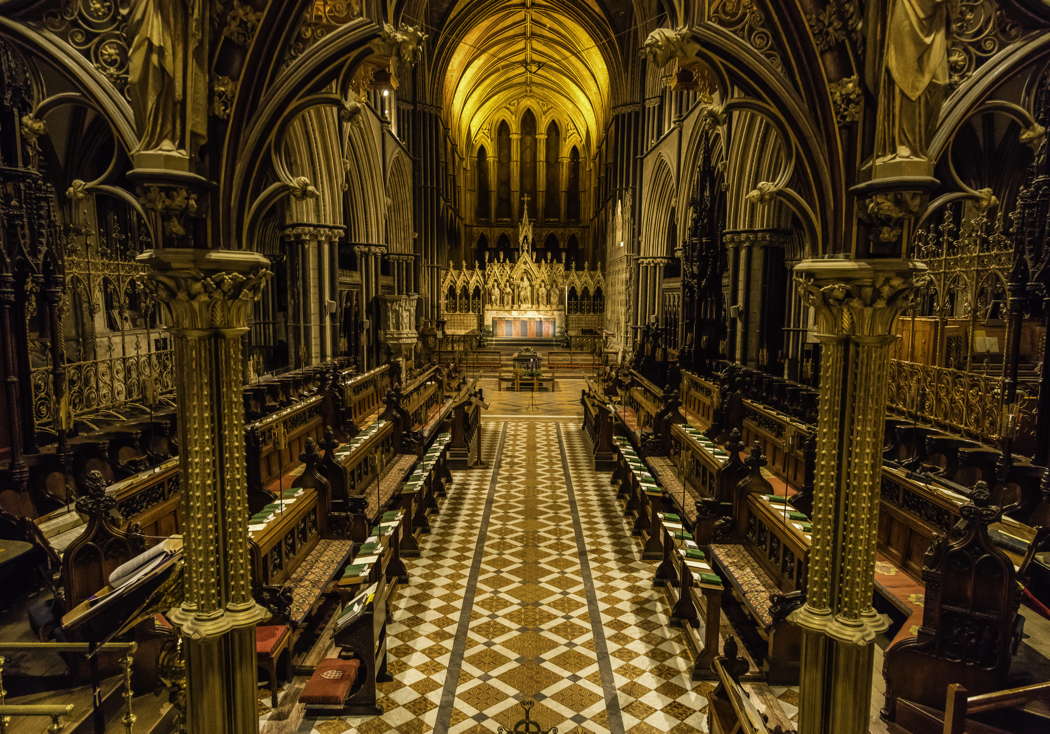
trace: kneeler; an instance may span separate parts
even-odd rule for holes
[[[317,667],[300,694],[299,701],[306,705],[308,714],[326,712],[330,713],[343,711],[352,692],[360,671],[361,661],[357,659],[328,658],[322,661]]]

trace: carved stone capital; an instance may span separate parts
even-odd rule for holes
[[[289,227],[283,230],[281,234],[283,239],[297,243],[320,242],[326,243],[339,240],[342,236],[343,232],[342,228],[325,225],[302,224]]]
[[[894,320],[909,305],[919,289],[925,287],[929,279],[926,266],[918,262],[903,260],[840,260],[806,260],[796,266],[795,277],[807,302],[815,308],[819,331],[826,336],[879,337],[891,338]]]
[[[269,260],[261,254],[249,251],[211,250],[178,248],[146,251],[137,257],[137,261],[149,267],[152,271],[143,278],[144,283],[169,312],[171,326],[177,330],[235,329],[247,326],[254,302],[260,298],[262,288],[271,273],[267,268]]]
[[[386,245],[378,244],[359,244],[354,246],[354,251],[356,255],[361,256],[369,255],[380,256],[385,255],[387,251]]]

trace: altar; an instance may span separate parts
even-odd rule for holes
[[[533,226],[525,206],[518,228],[519,255],[514,262],[501,258],[478,263],[472,268],[463,263],[457,269],[451,262],[443,277],[441,308],[447,334],[465,334],[477,330],[489,330],[494,341],[507,340],[552,341],[571,332],[567,314],[580,297],[590,298],[602,293],[605,284],[601,271],[586,267],[581,270],[553,258],[551,253],[537,259],[533,249]]]
[[[489,325],[494,339],[507,338],[519,338],[536,339],[553,338],[558,335],[558,320],[556,315],[519,314],[512,312],[508,314],[504,312],[492,311],[489,316]]]

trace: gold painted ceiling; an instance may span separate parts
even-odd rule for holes
[[[445,76],[444,100],[455,139],[465,148],[501,109],[517,109],[521,101],[534,101],[537,108],[553,108],[576,127],[581,139],[597,140],[604,125],[609,105],[609,71],[599,43],[583,26],[554,4],[540,0],[522,0],[518,2],[501,4],[472,25],[459,40]]]

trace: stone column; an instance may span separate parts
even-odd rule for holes
[[[737,296],[735,305],[739,305],[739,316],[736,323],[737,334],[735,355],[738,361],[749,366],[759,366],[759,351],[768,341],[767,326],[765,322],[766,296],[766,264],[768,247],[784,247],[786,232],[774,229],[755,229],[727,232],[723,235],[728,248],[741,253],[737,270]]]
[[[375,321],[375,298],[379,295],[380,259],[386,252],[386,245],[355,245],[362,287],[361,292],[360,315],[364,327],[361,336],[361,367],[363,371],[376,367],[374,352],[377,340],[378,325]]]
[[[249,317],[269,274],[266,257],[247,251],[172,248],[144,252],[136,260],[150,268],[149,283],[158,301],[165,307],[174,347],[181,478],[185,576],[182,603],[168,614],[186,640],[188,692],[187,731],[214,734],[247,734],[258,730],[254,625],[268,618],[270,613],[253,600],[247,528],[248,514],[244,435],[244,413],[241,393],[243,368],[242,337],[247,333]]]
[[[298,367],[316,363],[320,359],[322,308],[321,257],[320,246],[324,230],[306,225],[286,229],[282,234],[289,251],[288,288],[288,314],[290,341],[289,350],[292,365]]]
[[[868,731],[874,640],[890,623],[872,607],[889,350],[894,340],[893,327],[897,315],[907,307],[916,288],[927,280],[924,265],[900,259],[868,260],[803,260],[796,269],[798,283],[817,316],[817,337],[822,345],[812,545],[809,558],[806,604],[789,617],[803,629],[799,734],[860,734]]]

